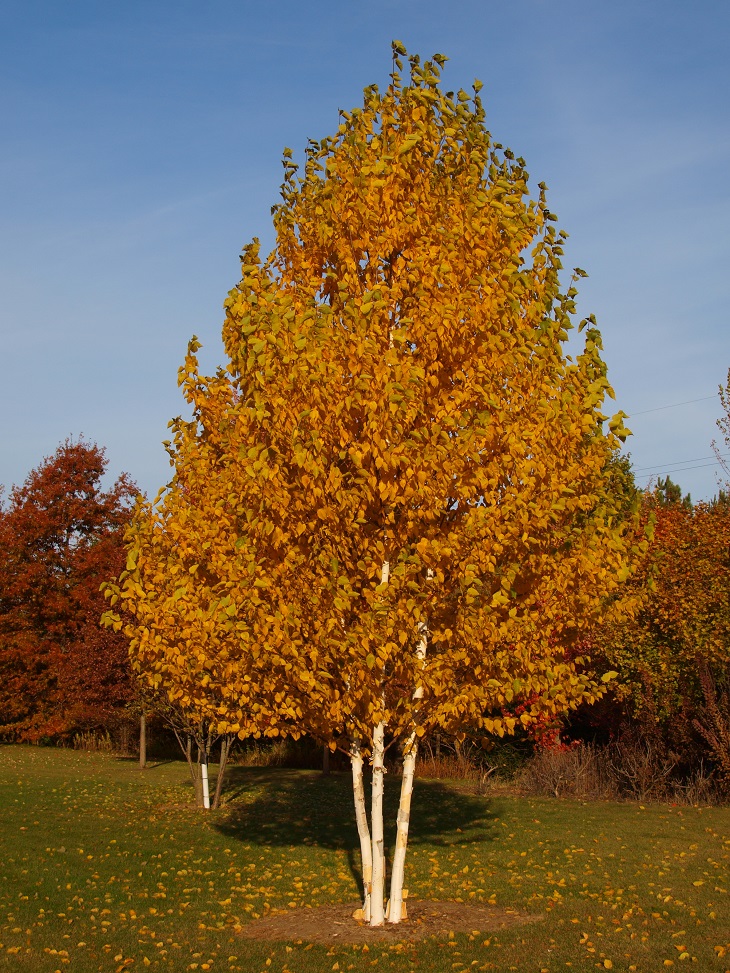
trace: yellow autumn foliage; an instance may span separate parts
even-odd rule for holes
[[[179,377],[194,419],[173,422],[174,480],[153,504],[140,504],[131,529],[129,569],[112,592],[135,618],[127,627],[136,664],[149,678],[241,733],[311,732],[329,741],[356,735],[367,749],[374,724],[383,719],[396,737],[437,725],[506,734],[517,726],[508,709],[519,700],[533,700],[522,723],[540,714],[561,712],[604,691],[587,676],[575,647],[630,570],[629,527],[608,487],[607,466],[626,434],[620,413],[609,422],[601,410],[611,391],[594,320],[584,320],[584,347],[571,359],[565,349],[575,310],[575,287],[560,288],[564,234],[555,229],[543,186],[532,197],[524,162],[491,140],[478,93],[444,94],[439,84],[440,58],[422,64],[414,56],[407,85],[395,71],[386,90],[366,88],[362,107],[345,113],[334,136],[309,144],[302,170],[285,151],[282,201],[274,210],[276,248],[264,259],[256,240],[243,250],[241,280],[225,301],[226,368],[210,378],[199,375],[194,340]],[[428,653],[419,659],[414,647],[427,628]]]

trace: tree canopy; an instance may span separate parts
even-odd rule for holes
[[[610,420],[601,410],[610,388],[594,318],[583,319],[584,345],[573,358],[566,351],[580,269],[565,289],[559,282],[565,233],[556,230],[543,183],[532,197],[525,162],[491,139],[478,90],[443,93],[439,81],[444,58],[409,58],[410,80],[401,81],[403,46],[396,42],[390,85],[365,89],[363,107],[343,113],[335,135],[309,144],[302,171],[285,149],[282,201],[274,210],[276,248],[264,259],[256,240],[243,250],[241,281],[224,302],[226,367],[210,378],[199,374],[194,340],[179,378],[194,418],[173,422],[174,480],[153,506],[139,508],[132,527],[128,571],[116,593],[138,618],[129,630],[140,666],[159,682],[174,671],[171,693],[204,694],[210,681],[222,690],[219,716],[266,731],[308,730],[331,744],[370,755],[375,772],[382,769],[383,729],[413,757],[417,738],[436,726],[502,734],[515,729],[519,700],[523,725],[601,694],[579,651],[580,636],[608,607],[638,550],[622,498],[612,491],[611,462],[626,434],[620,412]]]
[[[82,441],[67,441],[30,473],[23,484],[12,489],[0,512],[0,735],[32,740],[110,724],[132,694],[126,639],[100,627],[99,618],[104,605],[99,584],[120,571],[124,563],[123,535],[136,489],[125,474],[108,490],[101,485],[107,464],[103,449]]]

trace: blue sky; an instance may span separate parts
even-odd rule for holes
[[[720,408],[716,390],[730,368],[728,241],[730,146],[730,6],[723,0],[616,0],[611,4],[570,0],[370,2],[211,2],[6,0],[0,7],[0,324],[2,348],[0,484],[17,483],[67,436],[83,436],[106,447],[112,474],[125,470],[151,495],[170,478],[164,448],[168,419],[184,410],[175,379],[191,334],[201,337],[203,366],[212,370],[221,360],[222,300],[238,279],[238,253],[254,235],[271,245],[270,208],[279,196],[281,150],[289,145],[301,159],[306,141],[335,131],[338,109],[357,106],[364,86],[387,81],[393,37],[424,57],[440,51],[450,58],[443,77],[446,88],[467,87],[479,77],[491,134],[525,158],[534,183],[548,183],[550,206],[570,235],[565,266],[579,265],[591,275],[582,285],[578,310],[597,315],[618,407],[633,415],[630,447],[639,482],[666,471],[698,500],[715,494],[717,467],[709,464]]]

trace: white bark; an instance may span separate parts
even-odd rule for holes
[[[372,837],[372,877],[370,903],[370,926],[383,926],[385,919],[385,882],[386,876],[383,820],[384,768],[384,748],[385,722],[381,720],[374,726],[372,745],[371,815]],[[381,584],[387,584],[389,580],[389,563],[386,559],[382,564],[381,573]]]
[[[370,910],[370,926],[380,926],[384,924],[385,853],[383,823],[384,761],[384,739],[385,723],[381,721],[374,727],[372,755],[372,809],[371,813],[372,831],[372,876]]]
[[[205,749],[202,754],[201,767],[203,802],[203,807],[210,810],[209,780],[208,779],[208,755]]]
[[[363,920],[369,923],[371,916],[372,854],[371,839],[367,817],[363,779],[363,760],[358,741],[353,740],[350,749],[356,822],[360,843],[363,886]]]
[[[417,738],[415,732],[409,735],[405,746],[399,807],[397,817],[396,842],[392,868],[388,917],[389,922],[396,923],[401,922],[403,905],[403,886],[412,793],[417,751]]]
[[[392,923],[399,923],[403,916],[403,885],[409,826],[411,802],[418,744],[415,724],[405,743],[403,763],[401,789],[397,821],[396,843],[392,869],[388,920]],[[426,656],[428,633],[427,625],[423,622],[419,624],[419,638],[416,650],[416,656],[422,666]],[[418,684],[413,693],[414,709],[417,709],[418,703],[423,697],[423,686]]]

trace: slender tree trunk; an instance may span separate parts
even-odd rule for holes
[[[371,892],[373,863],[371,839],[367,817],[363,779],[363,760],[358,741],[352,740],[350,749],[356,822],[360,843],[363,885],[363,920],[369,922],[371,918]]]
[[[224,778],[231,747],[233,742],[227,735],[222,737],[219,768],[214,797],[212,804],[212,809],[218,809],[222,792]]]
[[[200,776],[198,772],[199,764],[193,761],[192,750],[192,738],[190,734],[186,734],[184,745],[180,732],[174,727],[172,727],[181,749],[185,756],[188,766],[194,791],[196,807],[202,807],[202,789]]]
[[[192,755],[192,747],[193,741],[191,736],[187,736],[186,755],[193,785],[195,796],[196,807],[202,807],[202,783],[200,773],[200,748],[198,748],[198,759],[194,761]]]
[[[210,809],[209,783],[208,776],[208,748],[205,741],[203,747],[199,749],[199,759],[202,788],[202,805],[205,810]]]
[[[388,913],[388,922],[399,923],[403,917],[403,885],[410,816],[411,802],[418,744],[415,731],[408,736],[404,751],[400,799],[397,820],[396,842],[391,875],[390,895]]]
[[[372,746],[371,815],[372,839],[372,876],[370,906],[370,926],[383,926],[385,919],[385,901],[384,903],[386,871],[383,820],[384,768],[384,746],[385,722],[381,720],[374,726]],[[386,559],[382,564],[381,575],[381,584],[387,584],[389,580],[389,563]]]
[[[371,812],[372,832],[372,882],[371,887],[370,926],[382,926],[385,920],[384,890],[385,886],[385,856],[383,822],[384,764],[384,738],[385,724],[382,720],[375,726],[373,734],[372,763],[372,808]]]
[[[405,745],[404,751],[400,799],[397,817],[397,836],[392,868],[388,920],[392,923],[399,923],[403,917],[403,883],[410,817],[411,802],[418,744],[415,721]],[[426,624],[422,622],[419,626],[419,639],[416,649],[416,657],[423,665],[427,649],[428,629]],[[418,684],[413,693],[414,717],[418,719],[418,703],[423,697],[423,686]]]
[[[143,709],[140,715],[140,734],[139,757],[139,765],[140,769],[145,769],[147,761],[147,739],[146,714]]]
[[[329,775],[330,771],[330,750],[328,745],[323,745],[323,753],[322,772],[325,776]]]

